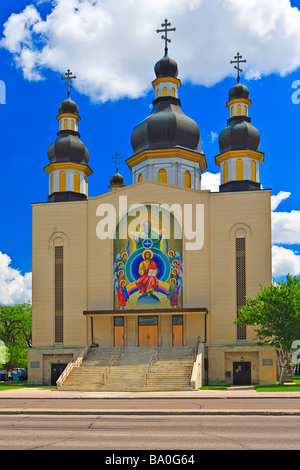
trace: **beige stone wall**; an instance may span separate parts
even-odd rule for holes
[[[119,196],[127,196],[128,207],[132,204],[175,204],[204,204],[204,246],[200,251],[183,251],[184,308],[206,307],[208,311],[207,320],[207,343],[209,347],[210,381],[224,381],[226,367],[223,346],[236,344],[236,326],[232,323],[236,315],[235,230],[243,227],[246,233],[246,257],[247,263],[246,284],[247,296],[254,296],[259,289],[259,284],[269,284],[271,280],[271,223],[270,190],[235,193],[212,193],[208,191],[198,191],[146,180],[146,181],[81,202],[33,204],[33,347],[46,349],[55,346],[54,339],[54,240],[59,236],[64,242],[64,348],[83,347],[90,338],[90,320],[83,316],[83,310],[109,310],[113,308],[113,239],[99,240],[95,232],[100,218],[96,214],[98,205],[106,203],[113,204],[118,211]],[[106,316],[94,321],[94,337],[102,346],[111,346],[113,334],[113,317]],[[198,335],[203,339],[203,316],[186,315],[184,324],[185,344],[195,345]],[[128,338],[128,346],[137,346],[137,320],[135,316],[127,316],[125,333]],[[159,328],[165,339],[163,344],[171,344],[170,322],[167,316],[160,318]],[[255,336],[249,327],[247,334],[247,342],[253,343]],[[37,373],[34,369],[30,373],[33,381]],[[261,377],[266,375],[266,367]],[[184,247],[187,240],[183,239]]]

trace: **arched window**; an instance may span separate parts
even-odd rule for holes
[[[156,91],[156,98],[158,98],[160,94],[160,90],[158,88]]]
[[[243,180],[243,161],[242,159],[238,159],[236,162],[236,180]]]
[[[65,171],[61,171],[59,175],[59,190],[62,191],[66,191],[66,175]]]
[[[166,183],[167,181],[167,171],[164,169],[160,169],[158,173],[158,181],[161,182]]]
[[[64,303],[64,288],[63,284],[64,272],[64,251],[63,240],[59,237],[54,240],[54,287],[55,303],[54,301],[55,309],[54,338],[55,343],[63,343],[63,337]]]
[[[143,173],[139,174],[138,178],[138,182],[142,182],[143,180],[143,174],[141,174]]]
[[[228,162],[225,162],[223,166],[223,184],[227,183],[228,181]]]
[[[63,127],[63,122],[61,119],[60,122],[59,127],[61,131]]]
[[[176,97],[176,94],[175,89],[173,86],[171,89],[171,95],[172,97]]]
[[[231,106],[230,111],[231,118],[232,117],[234,117],[234,106]]]
[[[68,128],[68,119],[64,119],[64,130],[67,130]]]
[[[236,314],[238,319],[240,310],[246,303],[246,235],[244,229],[238,229],[235,234],[236,256],[235,262],[236,266]],[[237,324],[237,340],[246,340],[246,328],[241,326],[240,324]]]
[[[73,118],[71,121],[71,130],[73,130],[74,132],[75,128],[75,124]]]
[[[163,96],[168,96],[168,91],[167,87],[163,87]]]
[[[188,188],[191,188],[191,175],[189,171],[185,171],[184,176],[184,186]]]
[[[241,116],[241,106],[239,103],[237,106],[237,116]]]
[[[75,192],[79,193],[80,191],[80,176],[78,172],[74,173],[74,192]]]
[[[50,194],[54,193],[53,192],[54,180],[53,172],[50,176]]]
[[[256,181],[256,164],[255,160],[252,160],[251,163],[251,179],[252,181]]]

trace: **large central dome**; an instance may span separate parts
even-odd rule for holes
[[[179,99],[175,96],[166,95],[168,96],[159,96],[153,102],[153,109],[150,115],[143,121],[136,126],[132,133],[131,140],[132,147],[135,154],[144,150],[152,150],[179,147],[201,153],[201,144],[199,128],[195,121],[184,114],[180,108],[181,104]],[[161,60],[157,62],[154,69],[157,78],[155,82],[164,82],[164,84],[171,84],[177,82],[178,69],[177,64],[174,60],[165,55]]]

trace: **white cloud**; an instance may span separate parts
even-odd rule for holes
[[[1,252],[0,253],[0,304],[7,305],[12,305],[29,301],[31,301],[32,293],[32,277],[31,273],[27,273],[23,276],[19,270],[15,269],[10,266],[11,262],[11,258],[7,255]]]
[[[281,191],[276,195],[272,195],[271,198],[271,210],[274,211],[275,211],[280,203],[284,200],[289,198],[291,194],[290,192],[282,191]]]
[[[273,244],[272,251],[272,273],[274,277],[285,276],[289,274],[297,276],[300,275],[300,257],[297,253],[292,250],[279,246]]]
[[[169,47],[170,56],[177,60],[179,67],[179,77],[184,81],[210,86],[235,73],[229,62],[237,52],[237,47],[248,63],[243,65],[245,76],[254,80],[271,73],[285,74],[299,68],[300,64],[300,13],[297,8],[292,8],[289,0],[248,0],[244,2],[237,0],[85,0],[53,0],[51,12],[43,19],[39,12],[39,2],[26,7],[23,12],[11,15],[4,25],[4,36],[0,44],[13,54],[17,65],[28,80],[42,80],[44,69],[50,69],[63,74],[68,67],[79,77],[74,86],[81,92],[88,95],[95,101],[115,100],[124,97],[136,98],[146,93],[151,87],[154,63],[163,55],[163,42],[155,31],[167,17],[176,28],[176,33],[171,33],[172,43]]]
[[[220,173],[215,174],[208,172],[206,172],[201,175],[201,189],[204,190],[210,190],[213,192],[217,192],[219,191],[220,179]]]

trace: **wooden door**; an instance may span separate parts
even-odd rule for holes
[[[172,318],[172,346],[174,347],[178,347],[183,346],[183,316],[181,315],[173,315]]]
[[[233,365],[233,385],[251,385],[251,362],[234,362]]]
[[[124,317],[114,317],[114,347],[119,348],[123,347],[124,343]]]
[[[139,347],[158,347],[158,325],[157,316],[146,316],[144,317],[139,317],[138,321],[139,335]]]

